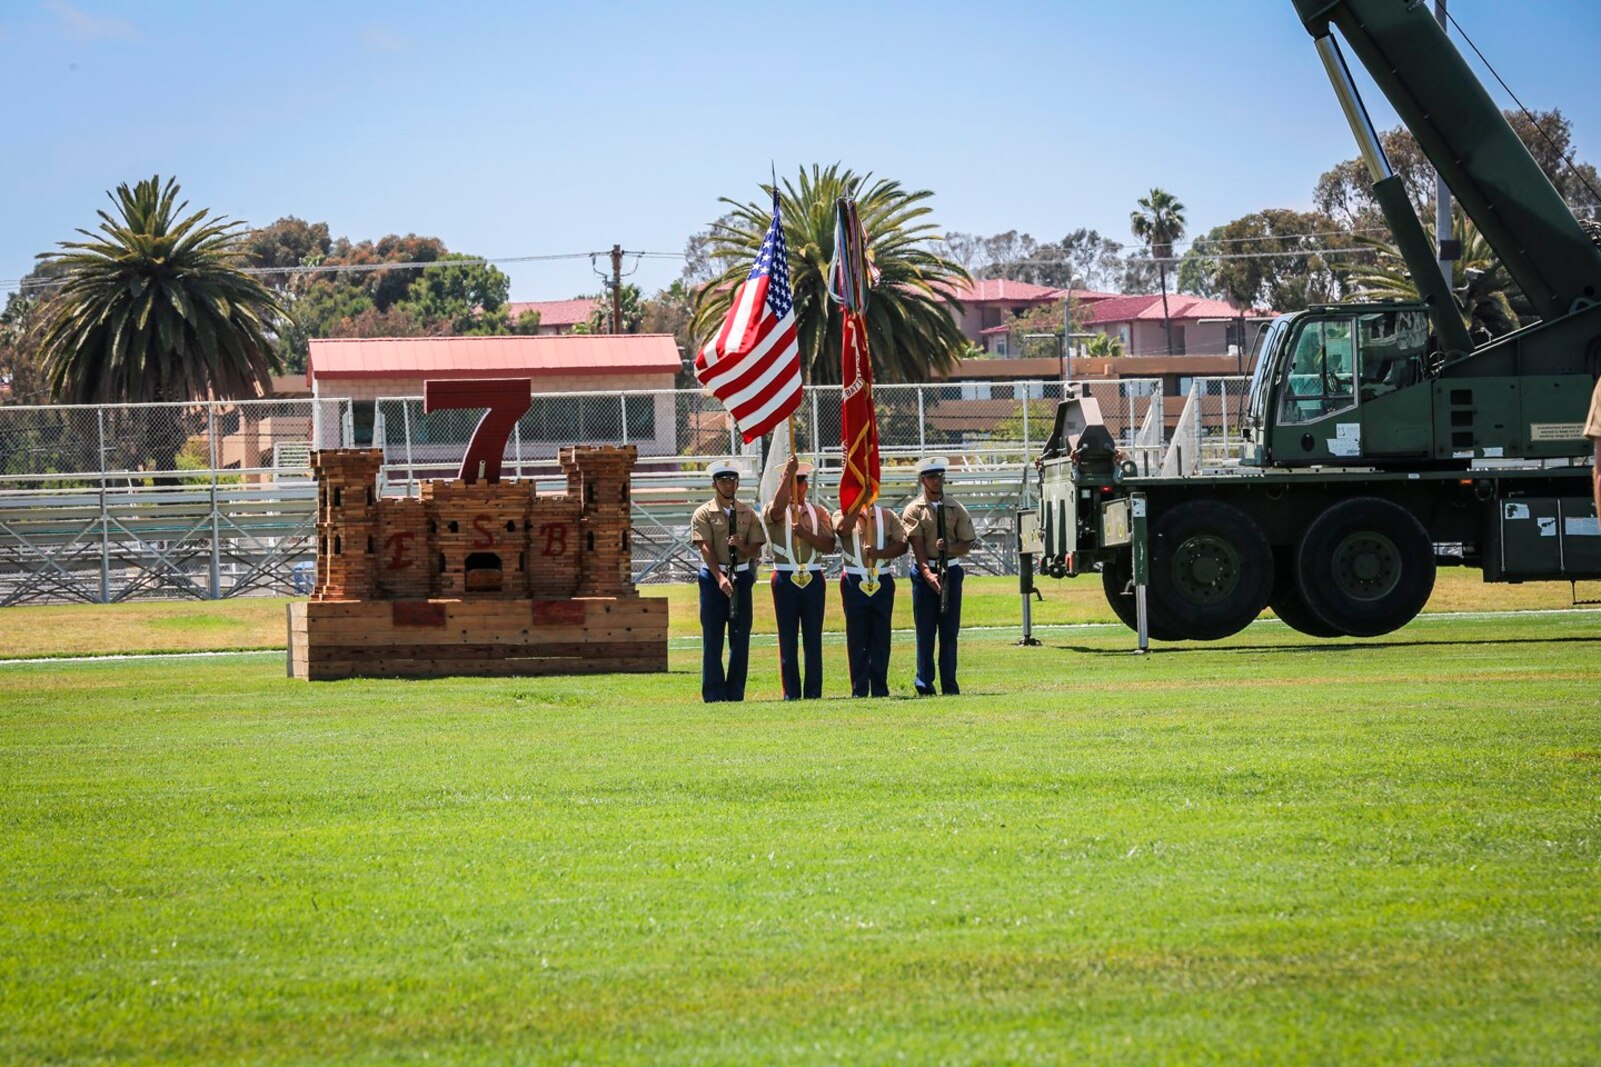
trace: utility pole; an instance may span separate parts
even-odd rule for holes
[[[1454,273],[1453,262],[1460,257],[1460,245],[1454,238],[1452,223],[1452,194],[1444,178],[1436,171],[1436,234],[1438,263],[1447,291],[1454,291]],[[1447,0],[1434,0],[1434,15],[1443,32],[1448,32]]]
[[[615,243],[611,251],[612,277],[611,286],[612,294],[611,334],[622,334],[621,321],[621,290],[620,285],[623,250],[620,245]]]

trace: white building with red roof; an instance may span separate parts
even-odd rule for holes
[[[535,394],[572,393],[572,397],[539,397],[525,420],[551,430],[538,436],[539,447],[582,443],[589,438],[611,442],[625,436],[644,455],[670,455],[676,453],[674,383],[682,362],[674,337],[666,334],[622,335],[543,335],[338,339],[311,339],[307,378],[316,400],[351,399],[370,412],[370,402],[401,397],[421,397],[427,380],[501,378],[531,380]],[[627,426],[620,425],[625,409]]]

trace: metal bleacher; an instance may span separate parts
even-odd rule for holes
[[[293,587],[293,563],[314,559],[316,485],[303,479],[298,484],[104,487],[73,490],[8,490],[0,493],[0,606],[39,601],[115,602],[144,597],[216,599],[254,592],[284,592]]]
[[[636,474],[633,484],[634,518],[634,566],[636,582],[693,580],[702,562],[689,539],[689,524],[694,510],[711,497],[710,485],[699,465],[692,471]],[[1017,564],[1014,531],[1016,510],[1030,497],[1032,486],[1018,460],[1008,463],[986,462],[976,457],[961,458],[957,453],[947,471],[947,492],[969,510],[980,538],[968,564],[976,573],[1012,573]],[[879,502],[898,513],[920,492],[910,456],[897,461],[886,461],[882,469]],[[831,508],[837,507],[840,470],[836,457],[824,456],[813,477],[813,499]],[[757,470],[742,482],[743,499],[755,506]],[[836,556],[828,558],[830,569],[838,565]]]
[[[343,399],[0,407],[0,606],[53,601],[113,602],[141,598],[223,598],[253,594],[306,592],[315,557],[315,486],[309,466],[314,449],[354,446],[353,402]],[[542,394],[507,446],[507,477],[533,481],[541,494],[565,491],[553,441],[635,444],[641,452],[633,480],[633,571],[638,583],[685,581],[699,570],[699,558],[689,539],[690,517],[711,494],[704,467],[725,450],[739,453],[738,433],[716,400],[694,389],[624,394]],[[882,504],[899,512],[916,495],[915,460],[927,452],[948,456],[947,491],[971,511],[980,539],[968,563],[976,572],[1013,573],[1016,567],[1015,512],[1032,504],[1031,460],[1051,428],[1049,412],[1067,383],[964,382],[885,386],[874,391],[881,412]],[[453,477],[479,412],[425,413],[417,396],[379,401],[369,431],[385,455],[379,487],[386,496],[416,495],[422,479]],[[1170,450],[1154,379],[1088,383],[1148,471],[1159,469]],[[834,507],[841,464],[837,418],[839,386],[817,386],[796,418],[797,451],[817,465],[812,499]],[[1182,455],[1206,459],[1233,440],[1232,396],[1244,385],[1198,380],[1190,391]],[[747,501],[756,503],[759,456],[738,455],[749,475],[742,487]]]

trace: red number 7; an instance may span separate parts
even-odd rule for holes
[[[471,380],[429,380],[424,383],[424,414],[447,409],[487,408],[472,436],[458,476],[464,482],[473,483],[481,479],[490,483],[500,482],[502,459],[506,444],[516,423],[531,407],[531,381],[526,379],[475,379]]]

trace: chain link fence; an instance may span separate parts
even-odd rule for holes
[[[383,449],[383,486],[389,495],[416,495],[423,480],[455,477],[481,413],[467,409],[423,413],[421,397],[366,402],[304,400],[0,408],[0,603],[304,592],[296,582],[314,554],[315,498],[309,461],[318,448],[373,447]],[[1057,403],[1075,386],[1093,396],[1114,439],[1151,475],[1181,456],[1185,474],[1237,458],[1245,379],[1195,379],[1183,395],[1163,397],[1159,378],[1077,383],[1051,381],[879,385],[874,391],[888,496],[914,492],[913,460],[928,453],[949,456],[957,492],[973,503],[985,542],[974,562],[982,570],[1005,571],[1016,563],[1008,538],[1014,511],[1030,494],[1029,463],[1052,433]],[[634,498],[634,573],[641,582],[681,579],[699,565],[688,545],[688,517],[705,496],[704,465],[713,458],[739,457],[753,475],[761,469],[761,441],[746,447],[721,403],[697,389],[642,392],[537,394],[505,446],[504,476],[539,481],[540,492],[563,491],[556,453],[571,444],[630,444],[639,449]],[[794,419],[796,452],[818,464],[817,499],[830,502],[841,466],[839,386],[809,388]]]
[[[368,443],[384,450],[387,482],[396,487],[455,475],[481,413],[467,409],[423,413],[421,397],[399,397],[368,404],[303,399],[92,406],[0,407],[0,489],[88,486],[102,484],[187,484],[197,477],[257,483],[308,476],[311,451]],[[642,470],[693,469],[711,459],[751,454],[720,402],[699,390],[537,394],[508,441],[504,461],[509,477],[533,477],[554,471],[558,449],[570,444],[630,444],[639,448]],[[881,454],[889,462],[937,453],[979,468],[1019,464],[1037,452],[1050,433],[1056,405],[1072,387],[1060,381],[976,382],[876,386]],[[1160,402],[1160,379],[1127,379],[1077,384],[1097,400],[1109,430],[1127,448],[1161,449],[1174,423],[1189,394]],[[794,420],[796,450],[822,465],[837,466],[840,458],[840,386],[809,387]],[[1204,403],[1198,415],[1200,430],[1231,442],[1237,439],[1244,391],[1243,379],[1195,379]]]
[[[195,484],[197,480],[267,485],[282,478],[309,478],[310,453],[317,444],[333,448],[350,441],[350,402],[291,399],[225,402],[0,407],[0,490],[66,488],[111,485],[127,487]]]
[[[654,392],[538,394],[508,440],[502,462],[508,477],[537,477],[554,472],[557,450],[570,444],[630,444],[639,448],[642,470],[695,469],[711,459],[756,454],[756,446],[745,446],[721,402],[697,389]],[[1066,394],[1065,383],[1054,382],[979,382],[878,386],[874,391],[882,456],[889,462],[937,452],[979,467],[1020,464],[1050,435],[1056,405]],[[409,490],[421,481],[455,476],[480,416],[475,410],[444,410],[425,415],[419,396],[378,400],[373,421],[373,442],[384,450],[386,483]],[[810,387],[794,419],[796,451],[827,467],[840,465],[840,386]],[[1143,415],[1157,383],[1141,381],[1131,391],[1111,382],[1089,386],[1099,396],[1115,432],[1132,438],[1130,427]]]

